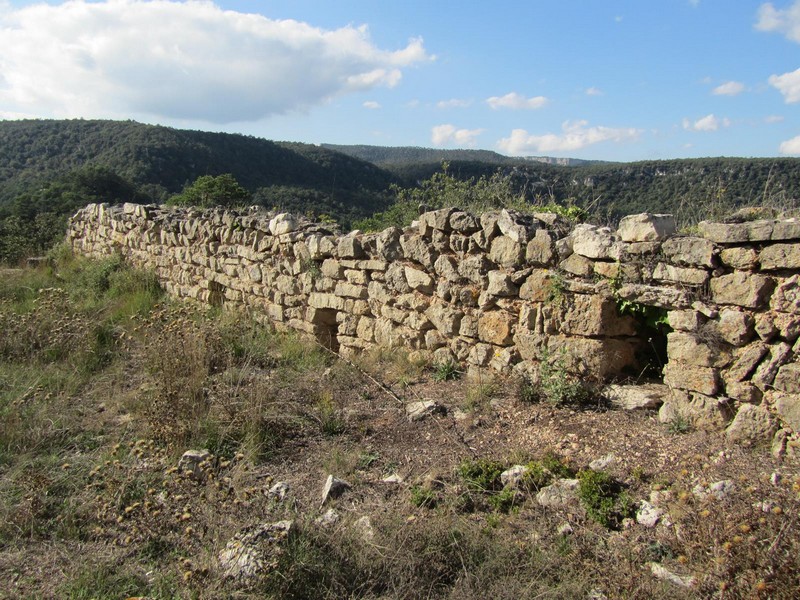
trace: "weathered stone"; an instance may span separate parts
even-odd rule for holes
[[[634,320],[628,316],[620,316],[616,303],[613,298],[596,295],[574,294],[569,300],[561,324],[561,332],[572,335],[614,337],[635,335],[636,329]]]
[[[224,578],[233,580],[240,584],[246,585],[270,575],[278,565],[283,549],[293,530],[293,521],[287,520],[246,527],[234,536],[220,553],[218,558]]]
[[[514,318],[511,314],[504,311],[494,310],[480,315],[478,319],[478,337],[481,341],[499,346],[504,346],[508,345],[512,342]]]
[[[775,313],[773,319],[773,323],[781,337],[790,342],[795,341],[800,335],[800,315],[796,315],[785,313]]]
[[[758,308],[765,304],[774,286],[772,279],[763,275],[746,273],[737,271],[731,274],[711,279],[710,287],[713,299],[715,303],[736,305],[748,308]]]
[[[708,343],[696,334],[678,331],[667,334],[667,349],[670,362],[675,361],[688,365],[707,367],[724,367],[731,363],[730,354],[716,344]]]
[[[577,254],[572,254],[559,264],[559,268],[569,273],[582,277],[589,277],[593,272],[593,263],[589,259]]]
[[[726,381],[725,386],[725,395],[740,402],[754,404],[758,404],[762,401],[763,393],[759,388],[749,381],[734,382],[736,381]]]
[[[412,422],[420,421],[429,416],[437,414],[442,414],[446,412],[445,408],[434,400],[425,400],[408,403],[405,408],[408,420]]]
[[[527,244],[533,229],[533,219],[528,215],[524,215],[516,211],[504,209],[500,213],[497,222],[497,226],[503,235],[522,245]]]
[[[334,293],[337,296],[348,298],[364,299],[368,298],[367,287],[362,285],[355,285],[344,282],[337,282]]]
[[[554,259],[555,254],[554,237],[553,233],[545,229],[537,229],[533,238],[527,243],[525,259],[530,264],[546,266],[550,265]]]
[[[575,227],[571,234],[572,242],[572,249],[575,254],[588,258],[595,259],[607,259],[618,260],[621,255],[621,245],[615,241],[613,233],[611,229],[607,227],[599,227],[586,224],[582,224]]]
[[[427,273],[421,270],[406,266],[404,270],[406,279],[408,286],[412,289],[428,295],[432,294],[434,290],[434,281]]]
[[[459,282],[462,278],[458,271],[458,263],[453,256],[442,255],[437,258],[434,264],[434,269],[437,275],[445,279],[450,282]]]
[[[794,243],[792,244],[774,244],[763,248],[759,257],[761,270],[800,269],[800,244]]]
[[[676,229],[676,223],[673,215],[659,214],[641,213],[643,214],[631,215],[621,218],[617,233],[623,242],[647,242],[660,241],[675,233]]]
[[[494,268],[493,263],[488,260],[484,255],[470,256],[460,261],[458,265],[458,271],[461,276],[474,283],[481,283],[485,275]]]
[[[732,418],[730,406],[726,399],[719,399],[696,393],[685,392],[680,390],[673,390],[672,396],[664,403],[659,411],[659,422],[668,424],[683,421],[688,422],[697,427],[708,429],[723,429]]]
[[[780,392],[772,392],[769,396],[770,401],[774,406],[778,417],[796,433],[800,433],[800,395]]]
[[[715,323],[715,331],[728,343],[734,346],[742,346],[747,343],[752,339],[754,332],[754,318],[748,313],[731,309],[721,309],[718,320]]]
[[[438,331],[447,336],[457,336],[464,313],[446,305],[438,303],[433,303],[424,313]]]
[[[178,472],[183,473],[187,473],[193,479],[197,481],[204,481],[207,476],[206,470],[212,466],[213,456],[206,448],[202,450],[189,450],[183,453],[177,464]]]
[[[353,487],[346,481],[337,478],[332,475],[329,475],[323,487],[322,494],[322,504],[325,504],[328,500],[337,498]]]
[[[437,257],[437,255],[433,249],[422,236],[416,235],[401,235],[400,242],[405,257],[418,263],[431,270]]]
[[[665,288],[640,284],[625,284],[619,288],[617,295],[622,299],[637,302],[644,305],[670,309],[676,309],[689,308],[692,303],[689,295],[685,291],[672,288]]]
[[[758,263],[758,254],[753,248],[745,247],[724,248],[720,254],[720,259],[723,264],[739,270],[754,270]]]
[[[772,241],[795,240],[800,239],[800,221],[796,218],[789,219],[781,220],[775,222],[773,228],[771,239]]]
[[[490,271],[488,274],[488,285],[486,290],[488,294],[495,296],[516,296],[519,292],[519,288],[513,283],[510,275],[502,271]]]
[[[552,484],[542,488],[536,495],[536,500],[539,505],[554,508],[560,508],[577,502],[579,481],[576,479],[560,479]]]
[[[401,230],[395,227],[390,227],[378,234],[375,239],[376,243],[376,249],[379,256],[385,260],[389,261],[393,261],[402,257],[402,248],[400,242]]]
[[[641,501],[639,507],[636,513],[636,522],[648,528],[652,528],[656,526],[663,515],[665,511],[662,509],[654,506],[646,501]]]
[[[658,409],[671,395],[671,391],[668,386],[660,384],[627,385],[612,384],[605,387],[603,394],[615,407],[627,410],[652,409]]]
[[[776,311],[795,314],[800,314],[800,275],[794,275],[788,279],[780,280],[771,299],[771,308]]]
[[[775,420],[769,412],[763,407],[750,404],[744,404],[739,409],[735,417],[726,430],[726,438],[728,443],[746,446],[764,445],[769,444],[778,428]]]
[[[517,266],[521,263],[524,251],[523,246],[518,242],[511,239],[510,237],[504,235],[496,237],[492,242],[489,255],[489,259],[501,266],[508,268],[512,268]]]
[[[679,575],[671,571],[659,563],[651,562],[649,565],[652,575],[658,579],[665,581],[682,588],[691,588],[697,584],[696,577],[688,575]]]
[[[780,367],[773,383],[773,387],[777,390],[788,393],[796,394],[800,394],[800,364],[796,363],[787,363]]]
[[[474,216],[468,213],[460,211],[451,213],[449,220],[450,226],[454,231],[468,235],[474,233],[480,229],[480,223]]]
[[[603,380],[614,376],[618,376],[637,365],[636,346],[623,339],[605,338],[600,339],[551,335],[546,338],[547,350],[551,356],[563,359],[568,370],[575,374],[592,377]]]
[[[763,220],[759,220],[743,223],[726,224],[722,223],[713,223],[705,221],[699,223],[698,228],[702,236],[716,243],[729,244],[749,242],[769,241],[772,236],[775,221]]]
[[[281,235],[295,231],[297,227],[297,221],[295,217],[288,213],[280,213],[270,220],[268,227],[270,232],[274,236]]]
[[[446,232],[451,230],[450,217],[457,210],[453,208],[445,208],[443,209],[426,212],[419,216],[419,222],[422,228],[428,228]]]
[[[528,473],[529,469],[526,465],[514,465],[501,473],[500,479],[503,486],[509,489],[518,489],[524,481],[525,475]]]
[[[702,269],[675,266],[664,263],[658,263],[655,268],[652,275],[653,279],[674,282],[692,286],[703,286],[709,281],[709,273]]]
[[[340,238],[337,247],[337,254],[339,258],[348,259],[359,259],[365,255],[360,240],[353,235],[348,235]]]
[[[705,267],[714,267],[715,247],[713,243],[706,239],[698,237],[674,237],[664,241],[662,248],[662,252],[667,259],[674,264]]]
[[[756,369],[752,377],[752,382],[763,391],[772,385],[780,367],[787,362],[792,350],[791,345],[783,342],[769,346],[769,355]]]
[[[721,388],[720,383],[719,371],[714,368],[703,366],[689,365],[671,360],[663,369],[663,379],[664,383],[673,388],[698,392],[707,396],[711,396],[717,393]]]
[[[700,311],[690,310],[674,310],[668,312],[667,316],[669,325],[672,329],[677,331],[696,332],[706,320]]]
[[[543,302],[547,300],[552,290],[552,276],[551,271],[544,269],[537,269],[532,272],[520,288],[520,299],[538,302]]]

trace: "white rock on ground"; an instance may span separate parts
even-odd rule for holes
[[[261,524],[248,527],[240,531],[227,543],[225,549],[219,553],[219,562],[225,577],[244,583],[265,575],[277,566],[278,560],[283,550],[282,547],[292,531],[293,521],[286,520],[277,522]]]

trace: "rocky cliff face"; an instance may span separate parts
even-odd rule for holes
[[[761,436],[773,434],[780,424],[800,431],[800,255],[800,220],[764,220],[732,224],[702,223],[696,236],[677,235],[672,216],[644,214],[625,217],[617,230],[589,225],[571,226],[553,214],[522,215],[507,211],[474,216],[451,208],[426,213],[408,230],[391,228],[377,234],[340,233],[326,226],[287,214],[181,209],[126,204],[122,206],[89,205],[72,217],[67,238],[76,252],[97,256],[117,252],[139,267],[153,269],[170,294],[251,309],[274,325],[314,334],[321,342],[347,356],[375,346],[400,347],[432,353],[437,362],[458,361],[475,377],[487,370],[537,377],[541,361],[557,361],[570,371],[598,382],[636,377],[654,361],[665,361],[658,369],[671,392],[661,410],[663,420],[683,415],[699,423],[723,426],[736,416],[737,431],[761,427]],[[644,327],[644,316],[665,318],[672,332]],[[745,442],[754,436],[733,432],[730,438]]]

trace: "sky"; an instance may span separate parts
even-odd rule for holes
[[[276,140],[322,143],[486,149],[512,156],[551,156],[620,161],[721,156],[767,157],[800,155],[800,0],[765,2],[745,0],[267,0],[146,0],[58,1],[0,0],[0,119],[39,118],[97,118],[126,119],[181,128],[240,133]]]

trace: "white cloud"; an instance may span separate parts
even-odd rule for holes
[[[755,25],[756,30],[768,32],[777,32],[783,34],[789,40],[800,43],[800,0],[796,0],[789,8],[782,10],[776,9],[772,3],[766,3],[760,6],[758,12],[758,19]]]
[[[781,154],[788,155],[800,155],[800,135],[795,137],[780,144],[779,150]]]
[[[141,115],[222,123],[255,120],[274,114],[307,109],[339,95],[380,86],[393,87],[401,80],[403,68],[431,59],[424,49],[422,39],[411,39],[406,47],[395,51],[382,50],[372,43],[366,26],[326,30],[293,20],[272,20],[260,15],[223,10],[211,1],[138,0],[108,0],[101,2],[74,0],[56,5],[41,3],[0,12],[0,70],[6,82],[0,89],[0,104],[7,110],[47,116],[125,117]]]
[[[472,147],[476,145],[476,140],[477,136],[483,133],[484,129],[476,129],[472,130],[464,129],[457,129],[453,124],[443,124],[432,127],[431,137],[431,141],[434,146],[456,145],[462,147]]]
[[[785,118],[781,115],[767,115],[769,116],[765,117],[764,122],[768,124],[773,124],[783,122]]]
[[[366,101],[361,105],[365,108],[372,110],[380,109],[381,108],[381,104],[375,101]]]
[[[590,87],[585,90],[585,94],[589,96],[600,96],[604,95],[604,92],[598,88],[594,87]]]
[[[562,134],[531,135],[525,129],[514,129],[511,133],[510,137],[501,139],[497,144],[500,149],[508,154],[515,155],[531,153],[539,153],[575,151],[597,143],[609,141],[618,142],[635,141],[641,134],[643,130],[632,128],[613,128],[601,126],[587,127],[588,121],[565,121],[562,125]]]
[[[769,84],[778,89],[783,96],[786,103],[793,103],[800,102],[800,69],[781,75],[771,75],[768,80]]]
[[[700,3],[700,0],[689,0],[689,5],[693,7],[694,8],[698,7]]]
[[[460,99],[455,98],[453,99],[445,100],[437,102],[436,106],[440,109],[457,108],[463,108],[468,107],[472,104],[472,100]]]
[[[545,96],[537,96],[528,98],[515,92],[512,92],[501,97],[489,97],[486,101],[493,110],[505,108],[518,110],[523,109],[533,110],[541,108],[546,105],[549,101]]]
[[[716,131],[721,127],[728,127],[731,123],[728,118],[724,118],[720,119],[713,114],[709,114],[693,122],[686,118],[683,119],[682,124],[683,128],[688,131],[707,132]]]
[[[712,90],[712,94],[717,95],[735,96],[741,93],[746,89],[743,83],[735,81],[729,81],[716,87]]]

